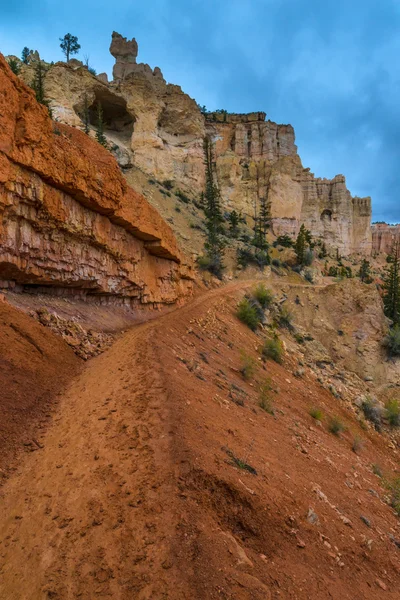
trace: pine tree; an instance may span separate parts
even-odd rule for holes
[[[206,218],[206,223],[207,237],[205,245],[207,263],[207,269],[218,277],[221,277],[223,266],[223,257],[224,243],[222,239],[223,227],[222,228],[223,219],[220,201],[220,193],[214,177],[213,152],[211,139],[207,135],[204,141],[205,168],[206,174],[206,181],[204,195],[204,210]]]
[[[106,138],[104,134],[104,126],[102,105],[99,101],[97,104],[97,119],[96,138],[99,143],[105,147],[107,147],[107,142]]]
[[[359,276],[362,282],[363,282],[369,279],[371,266],[369,261],[365,259],[363,259],[361,265],[360,264]]]
[[[239,225],[240,219],[239,215],[236,210],[234,210],[230,213],[229,217],[229,221],[230,233],[232,237],[236,237],[238,235],[239,229]]]
[[[44,69],[41,59],[35,65],[35,70],[34,79],[31,86],[35,92],[36,100],[40,103],[46,105],[45,97],[44,92]]]
[[[14,58],[10,58],[8,61],[10,68],[15,75],[18,75],[20,72],[20,65],[17,60],[17,59]]]
[[[44,83],[45,69],[43,64],[41,60],[38,60],[35,64],[35,69],[34,78],[31,87],[35,92],[36,100],[41,104],[47,107],[50,117],[52,117],[52,111],[48,100],[45,99]]]
[[[28,47],[24,47],[22,51],[21,57],[22,61],[24,64],[28,64],[28,58],[31,51]]]
[[[399,254],[400,248],[397,242],[394,249],[393,260],[385,278],[383,287],[384,291],[384,296],[383,298],[385,315],[392,320],[394,325],[400,325],[400,263]]]
[[[89,135],[89,110],[87,94],[85,92],[84,99],[84,110],[83,114],[84,126],[84,132]]]
[[[304,263],[307,242],[306,237],[306,229],[304,224],[302,224],[296,240],[294,248],[296,253],[297,261],[299,265],[303,265]]]
[[[69,33],[67,33],[63,38],[59,38],[60,42],[61,42],[60,46],[63,52],[66,57],[66,61],[69,63],[70,55],[77,54],[81,47],[78,41],[77,36],[74,36]]]

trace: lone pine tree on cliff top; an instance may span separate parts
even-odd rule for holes
[[[63,38],[59,38],[61,43],[60,46],[63,52],[66,57],[66,61],[69,62],[70,55],[77,54],[81,47],[78,41],[77,36],[74,36],[69,33],[67,33]]]

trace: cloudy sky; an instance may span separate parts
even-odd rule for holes
[[[271,120],[294,125],[301,161],[318,176],[331,178],[338,173],[346,174],[348,186],[354,196],[372,195],[374,220],[400,221],[400,0],[139,0],[72,0],[61,2],[50,0],[0,0],[0,52],[19,55],[24,45],[37,50],[46,61],[62,59],[58,38],[68,32],[78,36],[82,47],[80,56],[89,55],[92,67],[111,74],[113,60],[108,51],[112,29],[130,38],[135,36],[139,44],[139,61],[161,68],[166,79],[176,84],[209,109],[224,108],[232,112],[265,111]]]

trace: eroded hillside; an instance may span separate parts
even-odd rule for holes
[[[18,472],[1,490],[0,594],[7,598],[154,598],[301,599],[312,598],[397,598],[400,579],[400,523],[390,507],[390,492],[383,482],[392,480],[397,464],[397,451],[387,446],[386,438],[369,427],[362,427],[353,410],[322,386],[310,365],[298,370],[304,347],[289,333],[279,332],[287,347],[282,364],[259,359],[266,332],[253,333],[235,317],[237,304],[254,283],[237,283],[199,298],[186,307],[127,332],[111,349],[91,361],[62,398],[57,417],[48,432],[40,437],[40,450],[27,455]],[[247,380],[243,375],[243,355],[252,358],[255,368]],[[268,377],[268,404],[260,407],[260,390]],[[332,433],[333,417],[346,428],[339,436]],[[318,420],[309,415],[311,408],[321,410]],[[282,293],[275,288],[277,303]]]

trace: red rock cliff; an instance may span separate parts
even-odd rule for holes
[[[76,288],[87,294],[119,297],[130,303],[172,303],[190,291],[193,277],[190,265],[186,264],[170,228],[140,194],[128,187],[114,159],[109,152],[82,132],[51,120],[45,107],[36,102],[33,92],[13,74],[0,54],[0,286],[49,286],[53,288]]]

